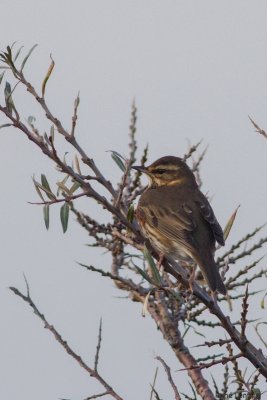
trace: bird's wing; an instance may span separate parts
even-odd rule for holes
[[[224,237],[222,229],[216,218],[212,208],[209,203],[206,197],[200,192],[200,195],[197,201],[200,211],[200,212],[204,219],[208,222],[211,229],[216,240],[220,245],[224,246],[225,242],[224,241]]]
[[[165,207],[161,207],[151,205],[145,207],[141,207],[145,219],[148,225],[152,226],[166,237],[172,241],[182,244],[186,247],[194,247],[192,232],[195,230],[196,226],[194,219],[192,217],[192,210],[185,205],[175,210]]]

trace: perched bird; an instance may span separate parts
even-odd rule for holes
[[[159,159],[147,167],[133,166],[136,170],[147,175],[149,179],[149,185],[140,198],[136,213],[141,230],[161,257],[168,255],[182,262],[197,263],[208,285],[213,292],[217,291],[223,294],[227,292],[214,259],[216,240],[220,245],[224,245],[223,232],[207,199],[198,187],[194,174],[182,159],[174,156],[167,156]]]

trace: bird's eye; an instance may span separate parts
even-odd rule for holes
[[[166,172],[166,170],[164,169],[157,169],[155,172],[158,174],[162,174]]]

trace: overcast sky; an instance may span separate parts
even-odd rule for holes
[[[51,108],[67,127],[70,123],[73,100],[80,89],[81,103],[77,133],[79,140],[112,180],[120,175],[106,150],[114,149],[127,156],[127,137],[131,102],[135,97],[138,108],[138,139],[141,149],[149,142],[149,162],[165,155],[183,155],[187,148],[187,140],[196,143],[203,138],[203,146],[210,145],[202,170],[203,190],[213,195],[213,207],[220,222],[223,226],[236,206],[242,204],[228,244],[267,220],[266,205],[267,196],[266,165],[267,140],[254,133],[248,114],[267,129],[267,5],[266,1],[169,1],[131,1],[127,0],[59,1],[1,0],[1,49],[15,41],[27,48],[38,42],[38,46],[25,68],[25,74],[39,89],[50,62],[50,52],[57,64],[47,89],[47,97]],[[99,320],[103,317],[103,344],[99,369],[125,400],[149,399],[149,388],[157,365],[153,356],[162,355],[176,371],[178,364],[149,317],[141,318],[141,306],[119,297],[123,295],[109,282],[81,269],[75,261],[93,264],[99,267],[108,265],[109,258],[85,246],[88,237],[71,217],[68,233],[62,235],[57,206],[51,214],[51,228],[47,233],[42,220],[42,210],[26,202],[38,200],[30,177],[44,172],[52,182],[57,176],[53,166],[19,131],[1,130],[0,163],[1,201],[1,218],[0,313],[1,317],[0,366],[0,397],[9,400],[47,400],[62,398],[80,400],[98,391],[99,387],[68,357],[29,309],[7,289],[11,285],[24,289],[23,272],[27,276],[33,297],[39,307],[75,349],[91,364],[95,349]],[[19,89],[15,98],[23,116],[35,115],[40,122],[41,131],[47,127],[37,108],[26,94]],[[158,387],[165,400],[172,397],[164,372],[160,369]],[[175,378],[181,391],[189,391],[185,372],[175,373]],[[82,204],[89,213],[91,206],[89,202]],[[97,215],[103,219],[103,211],[99,210]],[[0,125],[5,121],[0,115]]]

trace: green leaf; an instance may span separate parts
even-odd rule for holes
[[[64,234],[67,231],[69,215],[69,206],[66,202],[61,208],[60,211],[60,216],[63,232]]]
[[[14,58],[14,63],[16,61],[19,56],[19,55],[21,51],[24,46],[21,46],[17,52]]]
[[[0,85],[1,85],[5,72],[5,71],[1,73],[0,76]]]
[[[253,398],[260,400],[261,398],[261,396],[262,394],[260,389],[255,387],[255,388],[252,389],[252,392],[255,397]]]
[[[12,113],[13,107],[13,102],[11,94],[12,93],[11,86],[9,82],[6,82],[5,89],[4,88],[5,102],[6,106],[9,113]]]
[[[41,174],[41,181],[42,187],[50,200],[55,200],[56,198],[56,197],[51,190],[50,186],[45,175],[43,174]]]
[[[110,149],[112,159],[113,159],[118,166],[120,168],[122,172],[125,172],[126,168],[124,163],[125,161],[124,157],[119,154],[118,152],[111,150]],[[124,161],[124,162],[122,161],[123,159]]]
[[[50,129],[50,135],[51,141],[53,144],[54,140],[54,125],[52,125]]]
[[[74,107],[77,111],[77,109],[80,103],[80,99],[79,92],[74,102]]]
[[[0,129],[8,127],[13,126],[13,124],[7,123],[6,124],[0,125]]]
[[[21,65],[21,72],[22,72],[24,68],[27,61],[36,47],[37,47],[37,44],[35,44],[30,50],[24,59]]]
[[[152,256],[151,255],[149,251],[145,245],[143,253],[145,258],[147,261],[150,267],[152,274],[154,282],[156,282],[156,284],[161,285],[161,278],[157,267]]]
[[[27,121],[30,126],[32,126],[36,120],[37,119],[33,116],[28,116]]]
[[[41,192],[40,187],[41,185],[36,181],[34,176],[32,177],[34,184],[35,188],[39,196],[43,202],[45,202],[44,198]]]
[[[43,208],[43,213],[45,225],[47,230],[49,229],[49,205],[47,204],[45,204]]]
[[[228,237],[231,230],[237,214],[238,208],[239,210],[240,204],[235,210],[233,213],[230,217],[225,227],[223,233],[225,242]]]
[[[127,214],[127,220],[131,223],[133,222],[135,211],[134,206],[132,203],[128,209]]]
[[[151,279],[146,272],[136,265],[135,266],[135,267],[139,274],[147,281],[151,284],[153,284],[152,280]]]

